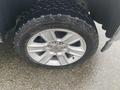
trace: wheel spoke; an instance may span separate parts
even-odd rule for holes
[[[33,53],[42,52],[40,51],[45,51],[47,44],[48,43],[31,43],[33,44],[29,44],[28,47],[29,52]]]
[[[67,58],[65,54],[66,53],[62,53],[57,55],[59,61],[61,65],[67,65],[68,63]]]
[[[56,41],[56,37],[55,32],[51,30],[52,31],[47,31],[43,33],[41,33],[41,37],[46,41],[48,42],[52,41]]]
[[[80,40],[79,36],[77,35],[73,35],[75,34],[68,33],[65,37],[64,36],[62,40],[64,43],[71,44],[72,44]]]
[[[77,56],[82,56],[85,52],[85,50],[81,47],[79,47],[69,46],[67,52],[70,54]]]
[[[52,53],[51,55],[49,51],[47,51],[40,57],[40,61],[39,62],[43,64],[45,64],[49,62],[49,60],[53,57]]]

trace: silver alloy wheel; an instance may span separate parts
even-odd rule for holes
[[[41,64],[49,66],[62,66],[71,64],[81,59],[85,53],[86,52],[86,48],[87,48],[85,40],[84,41],[83,37],[76,33],[72,31],[65,29],[60,29],[56,28],[54,29],[50,29],[44,30],[36,34],[31,38],[30,39],[27,44],[27,50],[28,54],[33,60],[33,61],[38,63]]]

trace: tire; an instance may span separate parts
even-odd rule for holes
[[[15,36],[14,38],[14,42],[15,48],[17,52],[19,55],[20,56],[24,59],[28,61],[31,61],[37,64],[39,64],[47,66],[65,66],[75,63],[82,62],[86,60],[87,60],[87,58],[91,57],[96,51],[98,47],[99,40],[98,39],[98,33],[95,26],[92,24],[88,23],[83,19],[78,18],[70,16],[71,15],[65,15],[57,14],[55,15],[48,15],[42,16],[38,18],[35,19],[35,18],[31,20],[28,20],[24,25],[20,27],[18,31],[17,31]],[[28,53],[27,49],[27,45],[30,39],[36,34],[45,30],[50,29],[56,29],[56,28],[69,30],[70,31],[76,33],[82,37],[85,41],[86,45],[86,49],[84,55],[79,59],[81,60],[78,60],[72,63],[63,65],[48,65],[36,62]],[[93,24],[93,21],[89,21],[92,22]],[[89,20],[91,20],[90,18]]]

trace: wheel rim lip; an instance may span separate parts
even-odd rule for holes
[[[75,63],[76,62],[82,58],[86,52],[87,48],[87,45],[85,39],[79,34],[75,32],[68,29],[56,28],[52,28],[54,29],[46,29],[39,32],[35,34],[28,40],[27,45],[27,52],[30,58],[33,58],[31,60],[36,63],[48,66],[63,66]],[[75,58],[77,59],[71,60],[73,59],[69,59],[72,61],[66,64],[61,65],[56,59],[56,61],[51,59],[48,63],[44,64],[39,62],[36,60],[35,61],[35,57],[37,57],[35,54],[34,52],[34,54],[29,52],[28,45],[30,44],[31,40],[34,40],[37,36],[38,38],[38,34],[39,36],[42,32],[49,31],[53,31],[51,30],[56,31],[61,31],[65,32],[72,33],[79,36],[82,41],[79,42],[81,43],[82,42],[84,45],[84,52],[82,56],[78,57]],[[58,41],[59,41],[59,40],[58,39]]]

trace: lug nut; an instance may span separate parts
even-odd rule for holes
[[[53,47],[50,45],[48,45],[48,47]]]

